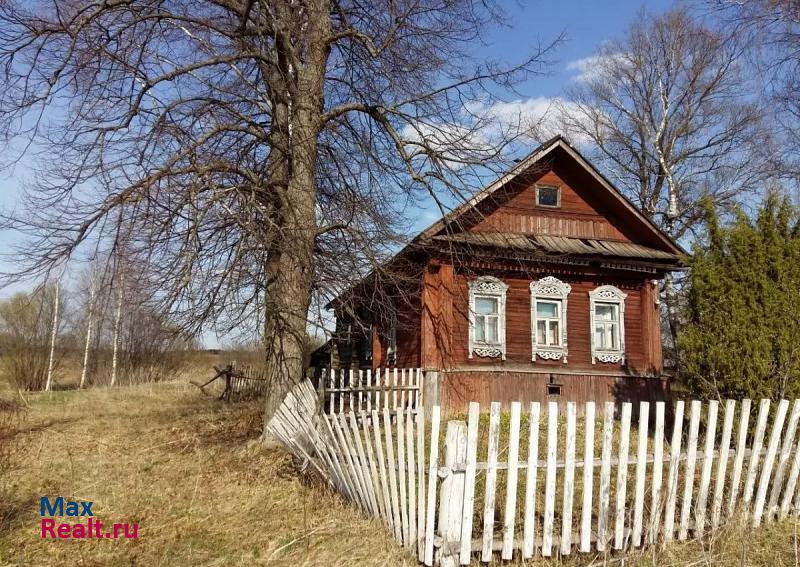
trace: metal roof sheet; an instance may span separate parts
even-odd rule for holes
[[[590,239],[538,234],[537,235],[496,232],[465,232],[455,234],[434,236],[432,240],[436,241],[514,249],[528,252],[533,251],[548,253],[604,256],[628,258],[656,259],[660,260],[677,261],[679,256],[664,251],[637,244],[607,240]]]

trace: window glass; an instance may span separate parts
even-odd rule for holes
[[[494,317],[489,317],[491,318],[487,318],[487,326],[486,341],[490,343],[498,343],[498,318]]]
[[[616,321],[616,305],[598,303],[595,307],[596,320],[609,321]]]
[[[549,329],[548,344],[551,345],[558,346],[560,343],[559,325],[558,321],[549,321]]]
[[[537,316],[541,318],[558,318],[558,304],[554,302],[537,301]]]
[[[600,349],[615,350],[617,349],[617,340],[616,323],[601,323],[595,325],[595,346]]]
[[[605,344],[605,327],[602,325],[596,325],[595,330],[595,346],[600,349],[607,348]]]
[[[485,341],[485,319],[482,317],[476,317],[474,324],[474,338],[476,341],[483,342]]]
[[[537,344],[543,345],[545,344],[546,330],[546,321],[538,320],[537,323]]]
[[[538,199],[538,205],[542,206],[555,207],[559,206],[559,187],[554,187],[540,186],[537,191]]]
[[[476,297],[475,300],[475,309],[477,314],[497,314],[498,310],[498,301],[496,298]]]

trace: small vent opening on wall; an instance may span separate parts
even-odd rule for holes
[[[562,385],[554,383],[552,375],[550,377],[550,382],[546,384],[547,392],[547,396],[560,396],[562,393]]]

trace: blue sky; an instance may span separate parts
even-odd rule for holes
[[[550,42],[562,31],[566,39],[551,56],[555,61],[547,76],[532,79],[520,87],[520,104],[546,105],[548,99],[563,95],[564,89],[579,73],[577,62],[591,55],[594,49],[603,42],[621,35],[642,8],[654,14],[672,7],[675,3],[661,0],[647,2],[635,1],[567,0],[559,2],[505,0],[504,4],[509,26],[491,30],[485,35],[489,45],[480,46],[480,53],[492,59],[511,62],[516,61],[540,41],[544,44]],[[24,159],[11,169],[0,171],[0,205],[5,211],[14,210],[18,190],[30,173],[30,160]],[[8,252],[17,235],[0,230],[0,272],[11,268],[1,257]],[[15,285],[0,289],[0,298],[7,297],[14,292],[23,289],[25,285]],[[427,225],[431,219],[420,210],[418,224]],[[216,339],[209,332],[204,339],[208,346],[216,346]]]
[[[594,49],[603,42],[621,35],[643,8],[650,13],[658,13],[678,4],[670,1],[654,0],[648,2],[625,0],[564,0],[559,2],[545,1],[530,2],[505,0],[503,4],[512,27],[493,30],[489,36],[491,43],[485,50],[493,58],[513,60],[524,48],[534,46],[539,39],[545,44],[563,31],[566,39],[553,55],[557,62],[551,69],[551,75],[534,80],[525,85],[523,90],[529,97],[550,97],[562,94],[565,86],[575,75],[569,64],[591,55]]]

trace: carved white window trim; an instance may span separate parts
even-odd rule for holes
[[[531,313],[531,330],[532,360],[535,361],[537,357],[546,360],[561,360],[567,364],[568,345],[567,336],[567,304],[568,296],[571,291],[571,286],[552,276],[548,276],[530,283],[531,301],[530,305]],[[561,336],[560,345],[538,344],[537,326],[538,322],[537,300],[550,301],[559,303],[559,328]]]
[[[625,300],[628,296],[618,288],[610,285],[603,285],[589,292],[590,302],[590,330],[592,365],[597,362],[610,363],[625,363],[625,329],[624,325],[625,315]],[[618,332],[617,343],[618,349],[600,349],[595,342],[596,331],[595,327],[596,303],[617,305],[618,322],[617,326]]]
[[[468,357],[473,359],[473,354],[482,357],[506,359],[506,342],[505,338],[506,316],[506,293],[509,286],[497,278],[489,276],[483,276],[469,282],[469,334]],[[474,337],[475,321],[475,299],[484,297],[498,300],[498,342],[476,341]]]

